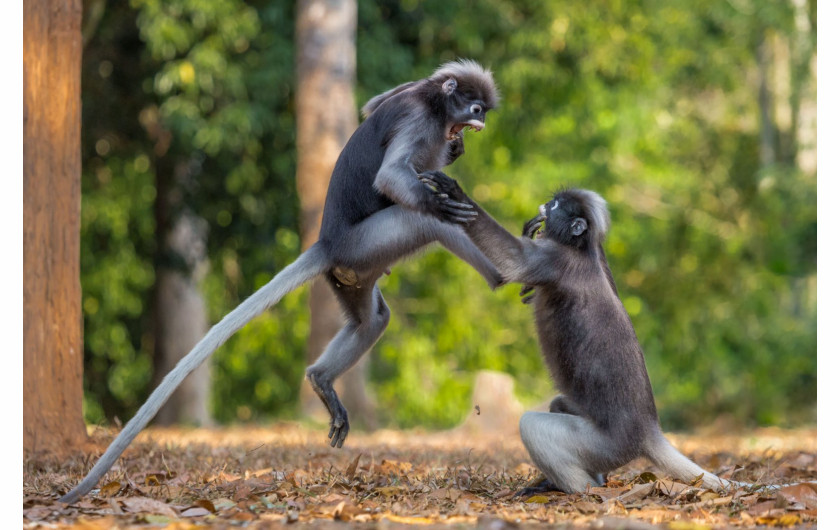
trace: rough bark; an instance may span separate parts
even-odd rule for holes
[[[23,302],[23,445],[26,452],[48,451],[58,454],[78,449],[87,440],[83,418],[83,354],[80,275],[81,139],[81,58],[82,46],[81,23],[82,4],[80,0],[31,0],[23,3],[23,182],[24,190],[23,227],[24,273]]]
[[[324,203],[331,173],[338,155],[358,124],[358,115],[354,99],[357,4],[352,0],[299,0],[296,24],[297,64],[297,79],[296,100],[298,165],[296,178],[298,194],[301,202],[301,232],[303,249],[317,241]],[[338,304],[324,280],[318,279],[313,284],[310,293],[311,328],[307,348],[307,363],[314,362],[343,323]],[[340,379],[335,387],[357,425],[370,428],[374,426],[373,406],[365,391],[365,363],[364,359]],[[304,413],[323,417],[326,411],[307,383],[301,386],[301,402]]]

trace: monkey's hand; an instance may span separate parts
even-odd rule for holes
[[[540,234],[542,223],[546,218],[541,214],[529,220],[524,224],[523,229],[522,235],[527,238],[532,239]]]
[[[457,182],[440,171],[420,173],[418,177],[431,193],[431,201],[428,208],[430,214],[446,222],[460,224],[465,224],[474,220],[478,214],[468,197],[461,189]]]
[[[447,160],[445,166],[452,164],[455,160],[465,153],[465,149],[463,139],[463,131],[458,133],[455,139],[448,142]]]

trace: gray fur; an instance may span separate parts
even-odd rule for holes
[[[363,110],[368,117],[347,142],[335,165],[326,200],[319,241],[211,329],[205,338],[169,373],[80,484],[60,499],[64,502],[74,502],[93,488],[186,376],[241,327],[281,299],[287,293],[321,274],[329,281],[348,321],[305,375],[331,415],[329,440],[333,447],[341,447],[350,429],[346,411],[335,393],[332,383],[374,345],[389,323],[390,311],[376,283],[391,264],[436,241],[473,266],[493,288],[502,282],[497,271],[460,228],[437,219],[444,212],[462,219],[471,215],[470,206],[451,202],[440,204],[418,179],[418,172],[439,170],[463,153],[463,127],[483,127],[489,104],[482,98],[497,101],[491,75],[469,60],[442,69],[455,80],[447,90],[438,80],[426,79],[403,84],[369,101]]]
[[[363,106],[361,111],[364,118],[368,118],[383,102],[393,96],[410,88],[416,84],[416,81],[411,81],[398,86],[372,98]]]
[[[426,180],[439,196],[472,204],[478,214],[475,220],[464,225],[467,233],[507,280],[534,287],[534,313],[542,352],[548,367],[562,395],[554,400],[548,413],[528,412],[520,420],[520,437],[536,465],[558,489],[567,492],[583,492],[587,487],[600,485],[600,477],[638,457],[645,456],[670,476],[689,482],[701,475],[706,488],[720,489],[747,485],[722,479],[698,466],[672,446],[662,434],[642,351],[631,322],[618,296],[602,247],[609,220],[605,201],[594,192],[583,190],[565,190],[540,208],[541,215],[526,223],[522,238],[512,236],[466,195],[454,181],[440,173]],[[577,237],[567,227],[580,217],[587,221],[590,230]],[[533,240],[529,237],[543,219],[546,223],[542,238]]]
[[[500,97],[491,72],[483,67],[475,61],[467,59],[460,59],[460,60],[449,62],[442,65],[430,76],[430,80],[441,82],[446,78],[467,79],[478,90],[485,94],[485,100],[490,108],[496,108],[499,102]]]

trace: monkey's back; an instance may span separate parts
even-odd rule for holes
[[[389,198],[376,191],[373,186],[374,180],[382,163],[387,145],[387,123],[382,113],[376,112],[359,126],[348,141],[338,158],[331,177],[325,202],[320,238],[327,241],[340,239],[345,230],[377,212],[394,204]]]
[[[583,410],[598,427],[632,444],[640,442],[647,431],[647,425],[639,425],[639,418],[646,418],[653,422],[658,422],[653,396],[641,349],[631,322],[618,297],[612,290],[602,273],[589,273],[554,285],[540,286],[535,291],[534,307],[536,324],[543,354],[559,390]]]

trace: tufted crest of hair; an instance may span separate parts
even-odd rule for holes
[[[448,78],[455,78],[458,83],[458,90],[465,93],[477,95],[489,109],[497,107],[500,98],[492,73],[473,60],[465,59],[460,59],[442,65],[430,76],[430,80],[441,83]]]
[[[609,227],[610,219],[607,203],[600,195],[593,191],[580,189],[569,189],[559,193],[558,196],[563,195],[570,199],[577,201],[581,206],[590,225],[590,231],[596,234],[600,238],[604,237]]]

